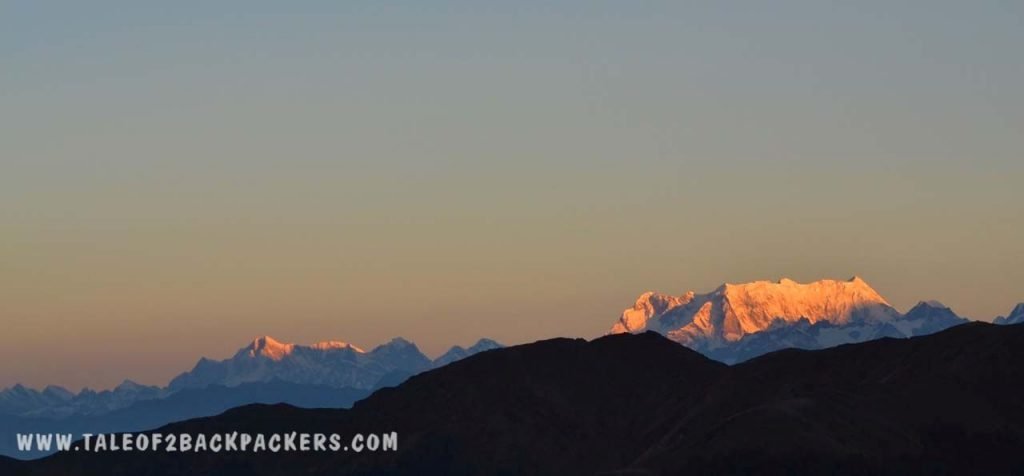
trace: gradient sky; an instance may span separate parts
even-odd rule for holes
[[[0,2],[0,386],[15,384],[109,387],[126,378],[159,385],[203,356],[225,358],[259,334],[302,343],[337,338],[368,348],[398,334],[415,341],[430,355],[485,335],[511,344],[559,335],[599,336],[643,290],[707,292],[722,283],[788,277],[802,281],[861,275],[902,311],[922,299],[938,298],[963,315],[988,321],[1024,298],[1024,3],[1013,1],[710,2],[655,1],[505,2],[408,0],[324,2]]]

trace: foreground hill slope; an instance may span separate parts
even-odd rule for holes
[[[348,410],[305,410],[284,406],[247,406],[217,416],[170,425],[161,431],[215,432],[220,431],[399,432],[399,450],[393,453],[187,454],[144,453],[62,454],[14,468],[14,474],[593,474],[767,473],[812,474],[1023,473],[1024,461],[1018,450],[1024,443],[1024,373],[1019,364],[1024,358],[1024,326],[966,324],[929,336],[906,339],[884,339],[817,351],[783,350],[728,368],[653,333],[615,335],[591,341],[558,339],[487,352],[414,377],[397,388],[383,389]]]
[[[705,472],[741,473],[749,470],[809,473],[888,474],[1022,474],[1024,462],[1017,449],[1024,441],[1024,370],[1019,363],[1024,356],[1024,325],[1002,329],[988,324],[972,322],[933,335],[909,339],[883,339],[816,351],[782,350],[736,366],[710,390],[704,405],[696,410],[632,465],[637,468],[649,468],[670,473],[698,468]]]

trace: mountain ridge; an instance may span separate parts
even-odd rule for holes
[[[113,388],[99,392],[86,388],[75,394],[62,387],[50,385],[39,391],[17,384],[0,392],[0,455],[35,458],[43,453],[23,453],[16,450],[13,431],[26,432],[138,431],[152,428],[139,423],[159,425],[182,419],[209,415],[211,411],[228,409],[223,402],[231,402],[233,406],[259,402],[268,403],[283,402],[300,406],[314,403],[346,406],[379,388],[394,386],[423,371],[439,367],[480,352],[501,347],[495,340],[482,339],[467,349],[457,345],[432,362],[413,343],[402,338],[395,338],[367,352],[353,345],[338,341],[324,341],[309,345],[283,343],[268,336],[259,336],[221,362],[201,357],[191,371],[181,374],[166,387],[146,386],[127,379]],[[186,406],[176,403],[186,398],[193,403]]]
[[[1024,323],[1024,302],[1017,304],[1017,306],[1006,316],[998,316],[993,322],[996,324],[1001,324],[1005,325],[1012,324],[1019,324]]]
[[[376,387],[380,379],[395,373],[411,375],[434,367],[435,363],[419,350],[415,343],[400,337],[396,337],[367,351],[355,345],[341,341],[323,341],[307,345],[281,342],[269,336],[255,337],[249,345],[240,349],[231,358],[220,360],[201,358],[192,369],[173,378],[167,386],[171,389],[193,388],[213,384],[231,386],[249,382],[259,382],[277,379],[299,383],[347,388],[370,389]],[[472,354],[456,344],[443,355],[467,355]],[[493,342],[487,338],[480,341]]]
[[[651,330],[723,362],[731,363],[785,347],[820,348],[884,337],[907,337],[935,332],[968,321],[937,301],[923,301],[906,314],[900,313],[861,277],[856,276],[844,281],[826,279],[804,284],[785,278],[775,281],[758,281],[740,284],[727,283],[708,293],[698,294],[691,291],[677,297],[649,291],[641,294],[632,307],[624,310],[609,332],[613,334]]]
[[[592,340],[558,338],[487,352],[417,375],[398,387],[381,390],[347,410],[304,410],[286,406],[249,405],[212,417],[169,425],[160,432],[291,431],[326,432],[365,432],[400,430],[399,451],[386,453],[175,454],[153,453],[65,453],[15,467],[11,474],[63,474],[70,468],[90,474],[127,475],[145,470],[150,474],[613,474],[903,474],[914,473],[975,474],[1020,474],[1024,466],[1016,451],[1024,442],[1024,403],[1018,398],[1024,376],[1024,326],[998,326],[977,322],[956,326],[931,335],[900,339],[882,339],[819,350],[782,349],[729,367],[652,332],[612,335]]]

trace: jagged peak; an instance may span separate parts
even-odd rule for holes
[[[465,347],[456,344],[449,348],[442,356],[450,354],[459,354],[464,353],[468,351]]]
[[[45,392],[56,392],[63,393],[65,392],[70,393],[70,391],[64,387],[59,385],[50,384],[44,387],[42,391]]]
[[[350,350],[359,353],[366,353],[363,349],[355,345],[346,342],[331,340],[318,342],[311,345],[302,345],[290,343],[283,343],[269,336],[261,336],[253,339],[252,343],[248,346],[239,351],[239,355],[243,355],[250,358],[262,356],[274,360],[279,360],[292,353],[297,349],[309,349],[321,351]],[[209,359],[202,358],[200,363],[204,360]]]
[[[656,291],[651,290],[641,293],[635,301],[638,306],[645,302],[650,300],[651,297],[662,294]]]
[[[924,300],[915,305],[913,309],[926,307],[936,309],[951,309],[939,301],[935,300]]]
[[[486,338],[482,338],[477,340],[475,344],[471,347],[477,348],[478,347],[488,346],[503,347],[501,343],[492,339]]]
[[[131,390],[138,389],[146,387],[145,386],[129,379],[124,379],[120,384],[115,387],[115,390]]]
[[[434,366],[444,365],[468,356],[494,349],[502,348],[505,346],[494,340],[486,338],[480,338],[472,345],[468,347],[464,347],[460,345],[454,345],[445,352],[432,361]]]
[[[736,292],[743,292],[756,290],[761,291],[766,291],[783,289],[790,290],[804,290],[802,291],[831,289],[842,290],[857,290],[866,300],[874,300],[888,305],[887,301],[871,287],[868,283],[858,276],[854,276],[848,280],[842,281],[831,279],[824,279],[807,283],[803,283],[787,278],[782,278],[774,282],[765,280],[755,281],[747,283],[726,283],[719,287],[714,293],[730,294]]]
[[[775,281],[762,280],[745,283],[726,283],[707,294],[689,293],[672,301],[656,299],[662,295],[645,292],[633,307],[625,310],[610,332],[617,333],[653,330],[667,333],[671,338],[687,342],[697,339],[713,338],[733,341],[765,329],[777,319],[793,322],[801,318],[809,318],[811,322],[826,321],[834,323],[846,323],[852,319],[878,321],[886,321],[897,318],[899,313],[859,275],[847,280],[827,279],[806,283],[783,277]]]
[[[1024,303],[1018,303],[1015,307],[1007,316],[998,316],[992,321],[996,324],[1017,324],[1024,323]]]
[[[311,348],[319,350],[332,350],[349,349],[359,353],[365,353],[365,351],[359,347],[349,343],[340,341],[323,341],[321,342],[315,343],[310,346]]]
[[[677,307],[687,304],[693,300],[695,295],[692,291],[688,292],[681,296],[674,296],[652,291],[646,291],[639,296],[632,307],[623,311],[618,322],[613,326],[611,333],[633,332],[643,329],[649,319],[654,318]]]
[[[643,309],[654,305],[659,302],[665,302],[670,303],[675,301],[692,299],[694,293],[692,291],[688,292],[681,296],[676,296],[655,291],[645,291],[634,301],[634,309]]]
[[[453,345],[444,355],[455,353],[473,353],[491,349],[504,347],[504,345],[492,339],[486,338],[480,338],[473,344],[468,347],[464,347],[460,345]]]
[[[276,347],[285,345],[272,337],[267,335],[263,336],[259,336],[254,338],[251,344],[252,348],[257,350],[269,347]]]
[[[395,337],[389,341],[386,345],[401,346],[409,346],[414,344],[410,341],[401,337]]]
[[[15,393],[38,392],[31,388],[27,387],[20,383],[15,383],[14,385],[0,390],[0,393]]]
[[[265,336],[256,337],[248,347],[242,350],[250,357],[256,357],[260,356],[268,358],[272,360],[279,360],[292,352],[294,348],[294,344],[288,344],[282,343],[269,336]]]
[[[804,283],[792,279],[787,277],[782,277],[775,281],[765,280],[758,280],[741,283],[726,282],[719,286],[715,291],[722,291],[755,287],[783,287],[788,288],[793,287],[826,286],[855,285],[870,288],[867,282],[858,276],[855,276],[847,280],[825,279]]]
[[[410,348],[417,349],[416,345],[410,341],[401,337],[395,337],[386,343],[380,345],[373,349],[374,351],[395,349],[397,350]]]

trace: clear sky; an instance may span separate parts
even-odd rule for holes
[[[665,1],[351,1],[0,2],[0,383],[108,387],[127,377],[160,385],[203,355],[223,359],[262,333],[299,344],[335,338],[368,348],[400,334],[432,353],[485,336],[512,344],[559,335],[598,336],[644,290],[709,292],[721,283],[788,277],[801,281],[861,275],[902,311],[922,299],[939,299],[964,316],[990,320],[1024,298],[1024,3],[1016,1],[705,2]]]

